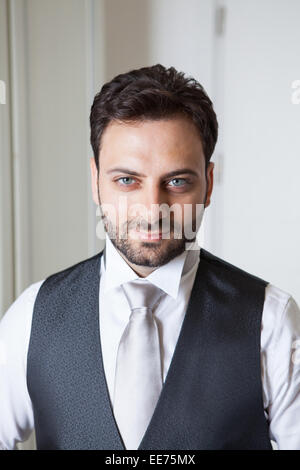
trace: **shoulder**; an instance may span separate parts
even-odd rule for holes
[[[51,318],[58,318],[65,319],[66,312],[70,311],[70,305],[81,305],[83,296],[88,292],[93,291],[99,286],[101,261],[103,250],[88,258],[78,262],[62,270],[55,272],[47,277],[40,288],[35,300],[33,317],[35,322],[40,321],[45,321],[46,317],[51,324]]]
[[[248,272],[236,265],[235,265],[224,259],[219,257],[212,253],[202,248],[201,247],[200,257],[201,263],[205,263],[209,266],[211,270],[223,277],[223,279],[229,282],[232,281],[233,283],[238,279],[243,282],[244,281],[253,282],[251,283],[255,285],[259,284],[266,287],[268,283],[265,279],[253,273]]]
[[[263,318],[263,331],[268,343],[272,343],[273,349],[278,344],[280,340],[291,342],[300,338],[300,311],[299,306],[293,295],[289,292],[280,288],[272,283],[267,285],[266,290]]]
[[[31,284],[21,292],[21,294],[17,297],[4,314],[1,320],[0,325],[1,325],[0,332],[3,333],[8,333],[9,331],[16,332],[22,329],[25,324],[31,320],[33,306],[37,295],[39,291],[45,280],[44,279]]]
[[[65,287],[68,283],[71,287],[75,283],[76,279],[85,275],[87,283],[91,277],[100,272],[100,262],[103,251],[101,251],[96,254],[88,258],[78,262],[57,272],[53,273],[46,278],[41,289],[40,288],[39,295],[42,295],[47,288],[47,292],[51,292],[52,288],[59,289],[61,284]]]
[[[276,306],[280,306],[281,310],[284,310],[288,303],[289,302],[294,300],[290,292],[286,291],[271,283],[270,282],[266,288],[266,301],[271,305]]]
[[[16,390],[16,396],[12,397],[9,402],[11,407],[14,403],[14,400],[20,398],[22,393],[26,394],[26,385],[24,388],[24,377],[26,377],[26,370],[27,364],[26,360],[30,335],[34,305],[36,297],[40,289],[43,284],[44,280],[41,280],[30,285],[24,290],[21,293],[5,312],[0,322],[0,361],[1,375],[5,380],[2,392],[5,393],[9,391],[12,384],[17,385]],[[22,408],[18,404],[17,409]]]

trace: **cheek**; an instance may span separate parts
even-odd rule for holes
[[[179,229],[182,227],[190,227],[194,226],[194,223],[198,224],[202,219],[204,211],[204,205],[199,198],[195,198],[195,200],[190,199],[185,201],[185,202],[180,204],[176,204],[176,210],[172,211],[175,214],[170,217],[174,217],[175,228]]]
[[[99,181],[99,192],[101,200],[101,203],[110,204],[117,206],[118,204],[118,197],[112,189],[112,188],[108,181],[100,176]]]
[[[115,199],[111,198],[104,200],[101,197],[101,210],[103,214],[109,221],[113,227],[117,227],[122,230],[127,225],[128,219],[127,209],[125,205],[120,204],[119,198]]]

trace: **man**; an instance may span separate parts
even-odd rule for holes
[[[300,311],[292,296],[264,280],[246,272],[199,247],[196,236],[204,210],[210,203],[213,185],[213,164],[210,160],[217,140],[218,125],[211,101],[200,84],[172,67],[168,69],[159,64],[122,74],[105,84],[95,98],[90,114],[91,139],[94,155],[90,162],[91,166],[93,199],[101,208],[106,240],[105,249],[92,257],[29,286],[14,302],[1,321],[0,332],[2,350],[0,404],[0,440],[3,448],[11,449],[35,427],[38,449],[184,449],[271,449],[271,440],[275,441],[279,449],[300,449],[300,367],[294,348],[300,337]]]

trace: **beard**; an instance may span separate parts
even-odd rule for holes
[[[177,256],[178,256],[184,252],[186,248],[186,243],[192,242],[184,238],[178,239],[163,239],[157,242],[150,242],[132,239],[129,237],[119,236],[119,231],[114,228],[106,216],[102,218],[105,230],[112,243],[119,252],[123,254],[126,259],[131,263],[139,266],[152,267],[158,267],[164,265]]]
[[[197,229],[196,216],[192,221],[192,230],[194,235],[188,239],[183,232],[182,227],[177,225],[174,220],[170,220],[170,227],[168,233],[169,238],[163,238],[156,242],[148,242],[143,240],[131,238],[129,235],[131,229],[135,230],[154,231],[154,227],[145,222],[139,225],[136,220],[127,221],[123,224],[123,228],[120,230],[119,226],[114,225],[102,210],[101,205],[100,194],[99,196],[101,217],[105,231],[114,246],[125,258],[130,263],[140,266],[157,268],[167,263],[184,252],[187,246],[195,241],[196,237],[196,227]],[[155,231],[161,231],[163,222],[161,219],[155,226]],[[176,238],[173,237],[176,233]]]
[[[163,239],[156,243],[131,239],[128,237],[130,224],[133,223],[127,221],[125,231],[120,235],[118,227],[113,225],[110,219],[102,211],[99,187],[99,176],[97,176],[97,186],[100,212],[105,231],[116,249],[126,258],[128,262],[139,266],[152,267],[154,268],[162,266],[183,253],[188,245],[194,242],[201,224],[204,211],[208,188],[207,181],[207,175],[205,171],[206,179],[206,187],[205,200],[202,206],[203,211],[199,220],[197,215],[193,217],[191,223],[193,236],[187,237],[182,229],[176,229],[178,236],[172,238],[171,235],[175,233],[174,226],[174,221],[170,220],[170,231],[169,229],[170,239]],[[143,227],[145,231],[155,230],[147,224]],[[159,221],[159,227],[156,227],[156,231],[161,230],[162,221]]]

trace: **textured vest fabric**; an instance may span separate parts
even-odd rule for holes
[[[267,282],[232,265],[201,248],[199,264],[187,309],[169,369],[157,404],[148,427],[139,446],[140,450],[163,450],[272,449],[268,429],[268,423],[264,415],[260,357],[261,321]],[[27,362],[27,384],[33,407],[34,415],[37,449],[83,449],[126,450],[114,417],[104,371],[99,324],[99,292],[101,252],[96,255],[48,277],[41,286],[35,301]]]

